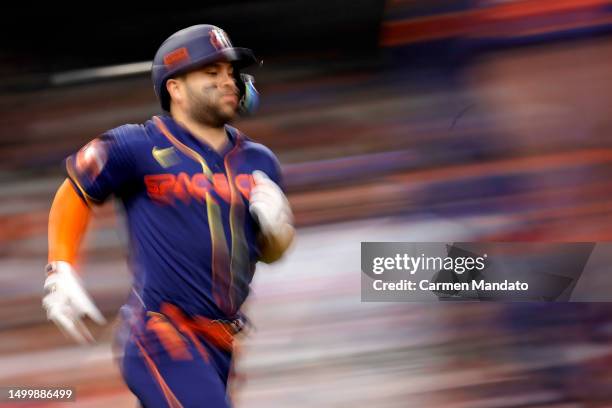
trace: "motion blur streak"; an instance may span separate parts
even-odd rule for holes
[[[346,30],[358,36],[361,19],[350,20],[349,12],[321,14],[321,24],[307,32],[323,37],[296,50],[279,43],[279,54],[269,53],[256,76],[263,103],[257,116],[240,121],[239,128],[276,151],[284,167],[287,188],[299,228],[296,246],[281,264],[261,267],[255,278],[254,295],[246,310],[256,329],[244,342],[233,387],[237,407],[564,407],[612,405],[612,307],[606,303],[531,304],[469,303],[412,304],[360,303],[360,241],[612,241],[612,122],[609,110],[612,102],[612,1],[439,1],[397,0],[384,3],[354,1],[356,14],[370,4],[382,10],[367,44],[355,41],[368,52],[320,51]],[[140,122],[156,112],[156,102],[146,75],[63,87],[48,87],[7,76],[6,82],[24,87],[0,93],[0,385],[76,386],[78,407],[135,406],[114,367],[110,350],[112,326],[93,334],[102,342],[91,348],[75,348],[46,320],[39,303],[46,252],[46,219],[54,190],[63,178],[59,163],[70,152],[104,130],[124,122]],[[110,204],[98,210],[81,262],[87,284],[104,313],[112,318],[125,298],[129,280],[124,259],[121,223]],[[300,34],[300,15],[280,19],[266,2],[252,2],[247,11],[266,13],[280,21],[274,38]]]

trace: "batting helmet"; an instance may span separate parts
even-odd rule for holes
[[[252,76],[239,73],[240,69],[258,62],[250,49],[233,47],[226,33],[217,26],[201,24],[189,27],[176,32],[164,41],[157,51],[153,61],[152,70],[152,80],[156,95],[163,109],[169,112],[170,106],[170,97],[166,88],[166,80],[181,74],[217,61],[228,61],[234,65],[236,80],[241,95],[240,106],[241,113],[248,113],[254,110],[257,104],[258,94],[253,85],[254,81]]]

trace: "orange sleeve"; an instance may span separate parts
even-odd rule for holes
[[[91,213],[90,209],[84,201],[78,194],[69,179],[66,179],[57,191],[50,211],[48,229],[48,258],[49,262],[56,261],[65,261],[74,265],[80,245],[88,224]]]

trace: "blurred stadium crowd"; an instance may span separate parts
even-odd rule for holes
[[[367,38],[362,52],[352,43],[349,52],[300,50],[294,53],[268,53],[256,75],[263,102],[259,114],[236,123],[241,130],[274,150],[282,161],[287,189],[299,229],[296,246],[282,263],[260,268],[247,312],[254,322],[254,332],[244,340],[235,393],[237,407],[527,407],[612,406],[612,307],[607,303],[442,303],[436,304],[360,303],[359,250],[361,241],[612,241],[612,115],[612,0],[440,0],[436,1],[390,0],[384,2],[356,1],[354,18],[336,12],[351,7],[350,2],[330,2],[321,22]],[[0,99],[0,385],[68,385],[77,387],[76,407],[135,406],[132,397],[121,382],[111,356],[112,325],[98,330],[99,345],[89,348],[75,347],[46,321],[40,305],[46,250],[46,222],[53,194],[63,178],[62,159],[105,130],[121,124],[142,122],[159,110],[146,72],[57,86],[58,72],[39,70],[26,74],[5,68]],[[125,263],[125,237],[113,202],[100,207],[87,239],[81,263],[87,284],[105,313],[112,319],[127,295],[130,279]],[[284,18],[275,37],[281,37],[293,27]],[[220,6],[209,11],[221,27]],[[258,4],[273,14],[272,1]],[[165,35],[181,27],[168,25]],[[361,15],[379,10],[366,21]],[[249,39],[238,30],[242,44]],[[245,12],[259,7],[256,1]]]

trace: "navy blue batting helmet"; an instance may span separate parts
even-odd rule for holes
[[[241,93],[241,109],[252,110],[257,103],[257,93],[253,85],[253,77],[238,73],[240,69],[258,62],[250,49],[233,47],[227,35],[221,28],[211,25],[202,24],[189,27],[176,32],[163,42],[157,51],[153,61],[152,70],[152,79],[156,95],[163,109],[169,112],[170,104],[170,97],[166,88],[166,80],[181,74],[217,61],[227,61],[234,65],[238,88]]]

